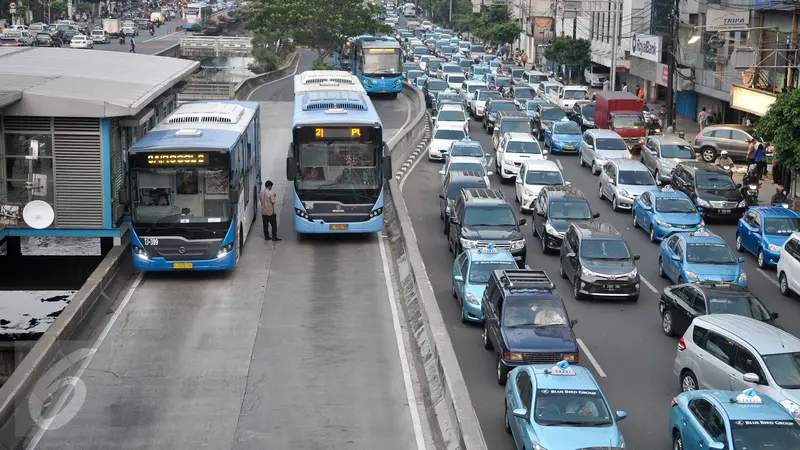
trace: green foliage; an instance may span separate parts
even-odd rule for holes
[[[53,0],[50,6],[50,9],[52,14],[64,13],[68,10],[67,4],[65,1],[57,0]]]
[[[495,44],[502,43],[514,42],[522,31],[518,25],[517,21],[510,18],[510,15],[506,7],[501,5],[494,5],[477,14],[469,13],[460,17],[456,23],[458,31],[468,31],[474,35]]]
[[[765,140],[770,142],[773,146],[778,163],[789,167],[794,171],[800,170],[800,117],[797,113],[800,108],[800,89],[793,89],[786,92],[778,94],[776,100],[769,108],[766,114],[758,120],[755,129],[755,134]]]
[[[420,0],[419,4],[434,23],[441,24],[448,24],[450,17],[450,0]],[[452,17],[454,22],[453,26],[458,23],[459,17],[470,15],[472,10],[472,5],[471,0],[452,0]],[[462,27],[458,30],[464,30]]]
[[[343,46],[348,37],[364,34],[390,33],[391,29],[377,18],[381,8],[375,4],[370,3],[366,4],[359,0],[298,0],[287,2],[280,0],[255,0],[247,27],[257,33],[274,33],[283,38],[291,38],[297,44],[314,49],[318,55],[317,63],[320,63],[335,50]]]
[[[280,59],[274,49],[257,44],[254,39],[252,53],[251,54],[254,60],[253,62],[249,64],[248,69],[255,74],[260,74],[273,71],[278,69],[280,63]]]
[[[587,66],[590,62],[591,42],[584,39],[576,39],[566,36],[554,38],[544,52],[544,57],[559,64],[579,66]]]
[[[203,31],[203,27],[200,24],[196,23],[191,26],[190,31],[197,33],[201,32]]]

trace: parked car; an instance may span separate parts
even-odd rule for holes
[[[694,142],[694,148],[704,162],[713,163],[722,150],[727,150],[731,158],[738,159],[745,159],[750,143],[754,138],[752,127],[726,124],[712,125],[706,127],[696,135]]]

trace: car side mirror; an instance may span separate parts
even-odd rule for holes
[[[739,257],[738,260],[739,263],[741,264],[745,262],[745,258],[743,257]]]
[[[527,224],[527,222],[526,218],[520,218],[518,222],[519,226],[523,226]]]
[[[779,313],[775,312],[772,312],[771,315],[772,319],[776,319],[779,318]]]
[[[459,223],[459,222],[458,218],[454,217],[450,217],[449,222],[454,225],[458,225]]]
[[[492,171],[488,171],[487,174],[487,176],[492,176],[494,173]]]
[[[454,275],[453,279],[457,282],[463,282],[463,280],[464,280],[462,275],[458,274],[459,275]]]
[[[640,260],[641,256],[638,254],[634,254],[633,256],[633,260],[635,261]]]
[[[441,175],[445,175],[445,171],[444,170],[440,170],[438,173]]]
[[[527,419],[527,414],[528,412],[526,408],[518,408],[513,410],[513,415],[518,418]]]
[[[570,321],[572,327],[576,326],[578,323],[578,319],[572,319],[571,322]]]
[[[543,149],[542,152],[543,155],[547,155],[548,154],[548,150]]]
[[[595,219],[600,217],[600,213],[593,213],[592,215],[592,219],[593,218]]]
[[[570,186],[571,184],[571,182],[569,181],[565,181],[564,184],[566,186]]]
[[[676,261],[680,261],[680,257],[677,255],[673,255],[675,254],[671,255],[671,260]]]
[[[627,413],[624,411],[617,411],[616,410],[615,415],[617,421],[621,421],[623,420],[627,417]]]
[[[515,182],[517,184],[522,185],[523,183],[522,179],[518,177]]]
[[[594,149],[593,145],[587,144],[587,148],[590,150]]]
[[[543,211],[537,210],[536,211],[536,215],[541,217],[545,217],[545,213]]]
[[[759,383],[760,379],[760,378],[757,374],[753,373],[746,373],[743,375],[743,379],[745,382],[754,383]]]
[[[571,259],[575,257],[576,255],[576,253],[572,252],[570,252],[565,255],[565,256],[567,259]]]
[[[708,445],[708,446],[710,450],[725,450],[725,444],[720,442],[713,442]]]
[[[289,156],[286,160],[286,175],[288,181],[295,181],[297,177],[297,163],[294,157]]]

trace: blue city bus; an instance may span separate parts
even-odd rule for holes
[[[351,63],[351,72],[360,79],[365,90],[369,93],[375,93],[388,94],[394,97],[402,91],[402,68],[403,64],[401,46],[396,39],[387,37],[361,36],[355,39],[353,44],[354,48]]]
[[[131,212],[133,265],[136,270],[149,271],[200,270],[227,270],[236,266],[258,210],[257,197],[261,183],[260,162],[260,108],[257,102],[223,101],[204,101],[185,103],[128,149],[126,163],[126,198]]]
[[[206,22],[211,16],[213,13],[212,5],[205,3],[191,3],[186,5],[184,12],[184,26],[186,30],[189,30],[196,24],[201,26],[205,26]]]
[[[305,234],[322,233],[372,233],[384,230],[384,181],[391,176],[391,162],[384,139],[381,121],[371,101],[356,77],[346,72],[322,71],[308,71],[296,77],[292,132],[292,139],[287,156],[287,179],[293,183],[294,223],[296,232]]]

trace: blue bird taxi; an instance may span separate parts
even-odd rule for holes
[[[454,141],[451,145],[449,152],[446,156],[447,159],[451,156],[459,156],[474,157],[480,159],[484,167],[488,168],[488,162],[487,155],[479,141],[473,140],[468,136],[463,139],[458,141]]]
[[[698,390],[681,393],[672,400],[672,408],[670,414],[670,432],[674,449],[688,450],[773,449],[800,449],[800,428],[789,413],[776,401],[751,389],[742,392],[707,390]]]
[[[580,145],[582,137],[582,132],[580,127],[576,122],[567,120],[563,121],[554,122],[552,126],[545,129],[544,134],[544,146],[550,148],[553,153],[577,153],[577,150]]]
[[[494,270],[518,269],[518,265],[508,250],[495,248],[492,244],[480,249],[467,249],[455,259],[452,278],[453,294],[461,307],[461,322],[483,322],[483,316],[481,308],[481,302],[490,277]]]
[[[509,373],[505,391],[505,430],[512,435],[517,449],[548,450],[567,450],[597,448],[625,448],[625,443],[617,422],[628,416],[623,410],[613,413],[598,384],[588,369],[561,361],[556,366],[544,365],[531,365],[519,366]]]
[[[791,210],[787,207],[775,206],[768,207],[764,206],[752,207],[747,210],[745,214],[738,222],[736,234],[736,249],[740,252],[747,251],[757,256],[758,266],[763,269],[769,266],[774,266],[778,263],[782,246],[792,233],[800,230],[800,215]]]
[[[731,249],[721,237],[713,234],[704,229],[693,232],[675,234],[660,243],[658,274],[663,278],[667,278],[676,284],[701,281],[721,281],[735,283],[747,289],[747,276],[740,264],[745,262],[743,257],[736,258]]]
[[[684,232],[691,232],[705,227],[705,223],[691,199],[683,192],[666,189],[661,190],[653,189],[636,198],[632,208],[633,228],[640,228],[649,234],[651,242],[659,242],[675,233]]]

